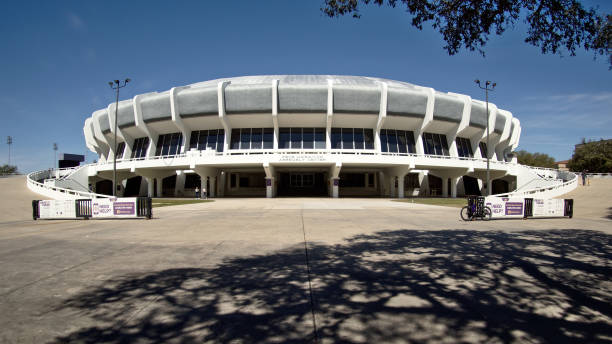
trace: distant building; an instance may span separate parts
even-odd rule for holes
[[[557,169],[563,171],[569,171],[569,169],[567,166],[569,162],[569,160],[562,160],[564,161],[559,161],[554,163]]]

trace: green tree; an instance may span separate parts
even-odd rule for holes
[[[517,159],[520,164],[525,165],[537,167],[554,168],[555,166],[555,159],[547,154],[541,153],[531,153],[524,150],[520,150],[515,152]]]
[[[439,31],[446,43],[445,49],[449,55],[454,55],[464,47],[472,51],[477,50],[484,56],[484,48],[492,30],[497,35],[502,35],[508,27],[513,27],[522,16],[528,27],[526,43],[539,47],[543,54],[550,53],[562,55],[565,49],[574,57],[577,48],[582,48],[608,58],[612,70],[612,14],[601,14],[592,8],[586,10],[578,0],[394,0],[324,0],[324,5],[321,9],[328,17],[338,17],[350,14],[356,18],[360,18],[360,6],[372,4],[380,6],[386,5],[394,8],[398,6],[403,7],[412,16],[411,24],[422,31],[423,24],[430,21],[433,28]]]
[[[14,174],[18,171],[16,166],[6,164],[1,166],[0,167],[0,175]]]
[[[576,146],[572,157],[568,164],[570,170],[579,172],[586,170],[593,173],[612,173],[612,140],[602,140],[598,141],[584,142]]]

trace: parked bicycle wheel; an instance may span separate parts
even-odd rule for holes
[[[486,206],[485,206],[483,210],[483,214],[482,219],[485,221],[489,221],[491,219],[492,215],[492,211],[490,207]]]
[[[460,213],[460,217],[461,215],[462,220],[466,221],[470,221],[471,219],[471,217],[469,215],[469,206],[465,206],[461,209]]]

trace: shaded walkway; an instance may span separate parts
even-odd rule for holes
[[[355,236],[338,245],[310,244],[316,318],[320,337],[325,343],[448,342],[503,343],[507,342],[562,343],[608,342],[612,333],[612,302],[610,277],[612,273],[612,236],[597,232],[580,230],[523,231],[514,233],[455,230],[433,231],[395,230]],[[298,246],[265,255],[228,259],[216,267],[167,269],[112,278],[61,302],[54,311],[68,310],[92,319],[93,324],[56,338],[53,342],[114,343],[141,342],[147,343],[184,342],[273,342],[296,343],[312,342],[313,336],[303,247]]]

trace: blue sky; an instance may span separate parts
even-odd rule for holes
[[[488,55],[484,58],[476,52],[463,51],[456,56],[448,56],[443,49],[444,43],[438,33],[427,27],[421,32],[410,25],[410,17],[400,9],[369,7],[363,8],[361,20],[348,17],[329,19],[319,11],[324,0],[270,0],[266,1],[226,0],[221,1],[13,1],[5,3],[0,18],[0,74],[2,78],[0,85],[0,164],[6,163],[8,156],[7,135],[13,136],[12,161],[23,172],[52,167],[54,158],[53,143],[57,142],[60,152],[86,154],[88,162],[96,158],[85,146],[82,128],[85,120],[95,110],[105,107],[115,99],[107,81],[129,77],[133,80],[121,93],[121,100],[141,93],[166,90],[173,87],[216,78],[260,74],[334,74],[382,77],[469,95],[477,99],[484,99],[484,93],[472,83],[477,78],[497,81],[498,87],[490,96],[491,101],[520,119],[523,129],[519,149],[546,153],[559,160],[570,158],[575,144],[584,138],[612,138],[612,74],[605,59],[583,51],[576,56],[541,55],[539,49],[523,43],[525,28],[522,22],[501,37],[492,37],[485,48]],[[612,1],[584,1],[588,5],[599,5],[602,12],[612,13]]]

